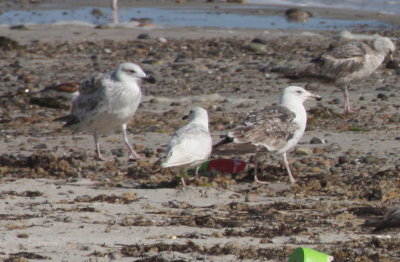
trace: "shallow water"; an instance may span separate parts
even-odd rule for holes
[[[335,1],[329,0],[247,0],[246,3],[259,4],[266,4],[270,5],[274,4],[290,6],[318,7],[322,7],[340,9],[350,9],[367,11],[388,14],[400,14],[400,1],[396,0],[333,0]]]
[[[322,18],[310,18],[308,22],[302,23],[288,22],[284,16],[271,16],[256,14],[242,14],[199,8],[188,8],[182,7],[178,8],[144,7],[124,7],[120,9],[120,21],[125,22],[129,21],[133,18],[151,18],[156,25],[173,26],[213,27],[232,28],[297,29],[322,30],[364,29],[368,30],[385,29],[394,29],[394,26],[390,24],[372,20],[358,20],[354,21]],[[112,15],[110,8],[96,8],[102,11],[103,15],[98,17],[91,14],[92,10],[96,7],[83,7],[76,9],[69,9],[59,8],[65,6],[57,6],[57,9],[49,9],[48,7],[41,10],[28,11],[24,10],[11,10],[0,15],[0,24],[14,25],[23,24],[48,24],[60,22],[74,22],[79,21],[89,23],[96,25],[110,23]],[[232,8],[234,9],[247,8],[242,5]]]

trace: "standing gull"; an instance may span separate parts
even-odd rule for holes
[[[189,119],[189,123],[175,132],[168,146],[165,160],[161,165],[163,168],[183,165],[196,166],[196,178],[198,178],[198,173],[199,165],[210,156],[212,148],[212,139],[209,132],[208,123],[208,113],[203,107],[194,107],[189,114],[184,116],[182,119]],[[184,179],[182,178],[183,185],[185,185]]]
[[[214,146],[215,148],[227,143],[232,142],[240,144],[249,143],[257,147],[254,158],[255,172],[254,180],[258,183],[265,184],[268,182],[260,181],[257,176],[257,153],[259,147],[264,147],[269,151],[283,155],[284,163],[290,179],[290,183],[295,183],[287,158],[286,153],[296,145],[303,135],[306,126],[307,116],[303,103],[309,98],[313,98],[320,100],[320,96],[313,94],[298,86],[290,86],[285,88],[280,98],[280,102],[278,106],[269,106],[260,111],[250,113],[243,123],[228,134],[225,138]]]
[[[81,83],[79,87],[79,94],[73,101],[72,109],[70,114],[56,119],[56,121],[65,121],[64,127],[69,127],[75,132],[80,132],[85,131],[93,133],[96,153],[95,157],[100,160],[104,160],[101,154],[98,139],[98,134],[107,134],[115,131],[118,127],[122,127],[124,142],[128,148],[131,154],[129,159],[136,159],[141,158],[134,150],[129,143],[126,131],[128,122],[134,115],[139,105],[141,98],[141,90],[139,85],[142,79],[154,83],[155,79],[151,76],[147,75],[138,65],[131,63],[121,63],[114,72],[103,74],[96,74]]]
[[[304,65],[296,69],[280,68],[275,71],[284,73],[287,77],[296,78],[311,78],[316,80],[334,83],[338,87],[342,90],[344,97],[344,109],[347,114],[355,111],[350,105],[348,94],[348,85],[355,81],[367,78],[383,63],[386,57],[390,57],[395,50],[395,46],[389,38],[379,36],[369,42],[350,42],[327,51],[319,56],[313,59]]]

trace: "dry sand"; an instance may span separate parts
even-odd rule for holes
[[[334,256],[336,261],[400,261],[399,229],[391,229],[376,233],[360,226],[366,217],[381,215],[387,208],[399,203],[400,172],[398,127],[400,123],[398,91],[398,69],[381,68],[369,78],[352,86],[350,95],[353,105],[361,110],[353,115],[342,115],[342,94],[332,86],[312,83],[309,88],[323,97],[323,102],[306,102],[309,113],[308,129],[296,150],[289,155],[298,183],[290,186],[279,156],[265,154],[262,164],[262,179],[271,181],[271,185],[256,185],[252,183],[253,168],[250,163],[244,173],[236,175],[204,174],[200,182],[188,181],[190,186],[182,188],[177,177],[180,171],[176,169],[161,170],[157,161],[163,156],[172,132],[184,124],[180,119],[194,104],[208,108],[214,141],[244,118],[247,112],[276,102],[279,92],[291,82],[269,71],[274,66],[303,63],[337,42],[337,32],[318,32],[200,28],[174,28],[98,29],[74,26],[32,26],[25,30],[0,29],[0,34],[18,41],[21,46],[0,52],[1,129],[0,182],[0,258],[6,261],[238,261],[286,261],[294,248],[301,246],[313,247]],[[81,80],[93,72],[110,70],[122,61],[137,62],[153,72],[159,81],[154,85],[143,84],[145,98],[129,128],[131,139],[139,152],[147,157],[144,161],[130,162],[120,133],[100,138],[104,155],[111,161],[99,162],[92,160],[93,138],[87,134],[72,135],[51,120],[68,112],[66,101],[33,99],[42,96],[36,92],[53,83]],[[263,46],[248,46],[255,37],[266,40]],[[358,33],[380,33],[393,38],[399,37],[399,31]],[[239,153],[233,156],[249,162],[250,154]],[[324,144],[310,144],[313,136],[325,140]],[[146,32],[151,38],[138,41],[137,36]],[[225,151],[211,157],[229,157]]]

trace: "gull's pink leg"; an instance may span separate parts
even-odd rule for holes
[[[358,111],[350,106],[348,91],[347,85],[346,85],[343,90],[344,98],[344,109],[345,113],[354,113]]]
[[[122,128],[124,140],[125,145],[127,146],[131,154],[129,158],[131,160],[136,160],[142,158],[139,154],[137,154],[133,148],[131,146],[128,139],[126,129],[127,129],[127,125],[126,123],[122,125]]]
[[[255,171],[254,178],[254,182],[261,184],[268,184],[269,182],[259,180],[257,176],[258,165],[257,158],[257,152],[258,154],[257,150],[254,156],[254,163]]]
[[[94,158],[97,160],[104,161],[107,160],[101,155],[100,148],[98,140],[98,136],[97,132],[94,132],[93,137],[94,137],[95,147],[95,154]]]
[[[290,181],[293,185],[296,182],[294,178],[293,177],[291,170],[289,166],[289,163],[287,159],[286,153],[283,154],[284,162],[285,166],[289,176]]]

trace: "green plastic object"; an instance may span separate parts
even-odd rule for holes
[[[333,261],[333,257],[310,248],[302,247],[298,247],[300,248],[295,249],[291,254],[288,262],[329,262]]]

